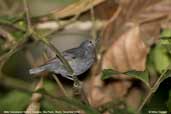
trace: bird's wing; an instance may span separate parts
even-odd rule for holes
[[[79,57],[84,54],[84,51],[86,51],[82,49],[78,47],[79,48],[74,48],[64,51],[63,54],[66,58],[66,56],[71,56],[72,58],[75,57]]]

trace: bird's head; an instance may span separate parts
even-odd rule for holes
[[[85,49],[92,49],[90,48],[94,49],[95,47],[95,43],[93,41],[89,40],[85,40],[85,41],[81,43],[80,47],[84,48]]]

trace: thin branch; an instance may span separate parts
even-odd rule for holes
[[[67,96],[65,97],[69,96],[65,90],[62,84],[56,75],[52,74],[52,75],[56,82],[59,86],[60,90],[63,92],[64,96]]]
[[[44,86],[43,81],[43,77],[41,77],[41,78],[37,84],[36,85],[36,86],[34,90],[35,92],[32,94],[31,101],[28,106],[26,110],[25,114],[36,114],[33,112],[40,111],[40,106],[41,100],[43,96],[41,93],[37,93],[36,91],[43,88],[43,84]]]
[[[155,21],[163,20],[164,19],[168,17],[168,15],[163,14],[165,15],[160,15],[156,17],[150,18],[151,19],[141,20],[143,21],[139,22],[139,25],[142,25],[152,23]]]
[[[32,32],[31,31],[31,23],[29,11],[29,7],[27,1],[28,0],[23,0],[24,7],[26,16],[27,24],[28,31]]]
[[[17,45],[14,45],[10,51],[4,55],[0,57],[0,63],[2,61],[7,61],[9,57],[15,53],[15,52],[19,50],[19,47],[23,45],[27,39],[31,34],[30,34],[28,30],[28,32],[24,29],[19,28],[16,26],[10,23],[3,20],[0,20],[0,24],[2,24],[10,26],[16,29],[20,30],[20,31],[25,33],[24,37],[19,41],[17,41],[19,42],[15,44]],[[26,1],[27,0],[23,0],[24,6],[27,6],[26,3],[27,5]],[[27,13],[27,18],[29,16]],[[25,10],[28,10],[26,7]],[[28,13],[28,11],[25,12]],[[27,21],[29,21],[28,19]],[[4,63],[6,62],[2,62]]]
[[[11,24],[14,22],[11,23],[2,19],[0,19],[0,25],[4,26],[4,25],[8,27],[10,27],[21,32],[24,32],[25,34],[26,30],[14,24]],[[15,20],[15,22],[16,22],[16,21]]]
[[[95,17],[94,8],[92,3],[90,3],[91,5],[90,11],[91,15],[91,20],[93,24],[92,25],[92,38],[96,41],[97,40],[96,37],[97,39],[96,28],[96,21]],[[91,2],[90,0],[89,2]]]
[[[4,37],[6,41],[12,43],[12,44],[16,43],[16,39],[7,31],[3,29],[0,27],[0,35]]]
[[[12,47],[10,51],[2,56],[0,56],[0,62],[2,65],[2,61],[7,61],[10,56],[11,58],[11,54],[12,55],[20,49],[20,48],[25,42],[30,35],[29,33],[26,33],[23,38],[19,41],[13,46]]]
[[[80,13],[77,14],[72,18],[70,20],[63,24],[59,24],[60,26],[54,30],[51,31],[45,34],[45,36],[49,36],[54,34],[58,32],[58,31],[62,29],[66,26],[73,23],[77,20],[80,15]],[[58,19],[57,21],[59,23],[60,23]]]
[[[0,84],[6,87],[12,88],[15,89],[17,88],[18,90],[25,91],[33,92],[31,84],[26,82],[22,80],[11,78],[11,76],[8,76],[4,74],[0,71]]]
[[[167,72],[170,66],[170,63],[168,66],[163,72],[155,83],[150,89],[148,94],[147,95],[144,99],[142,103],[140,105],[137,111],[138,114],[139,114],[144,106],[150,98],[151,97],[153,93],[155,93],[159,86],[163,78]]]
[[[43,36],[33,31],[32,30],[32,34],[34,38],[38,39],[43,43],[46,45],[56,53],[56,55],[64,65],[64,66],[69,73],[73,78],[74,82],[74,86],[79,87],[80,85],[80,83],[72,68],[68,62],[63,56],[59,50],[50,42]]]
[[[34,38],[38,39],[42,42],[49,47],[51,48],[49,49],[52,49],[56,54],[58,58],[59,56],[59,58],[62,62],[70,74],[73,74],[73,71],[71,67],[67,61],[56,47],[43,36],[33,31],[32,36],[33,34]]]

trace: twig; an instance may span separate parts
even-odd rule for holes
[[[14,29],[25,33],[26,32],[25,29],[22,28],[17,26],[18,25],[12,24],[14,22],[11,23],[2,19],[0,19],[0,25],[4,25],[10,27]]]
[[[108,35],[111,35],[107,32],[105,32],[109,30],[108,29],[111,25],[111,24],[115,22],[121,13],[123,8],[122,8],[121,4],[117,9],[116,12],[114,12],[112,16],[109,20],[104,26],[103,31],[102,29],[101,35],[103,38],[112,37]],[[100,38],[99,40],[98,38],[96,42],[100,42]]]
[[[12,45],[12,48],[9,52],[2,56],[0,56],[0,64],[3,60],[4,61],[8,60],[9,56],[10,58],[11,56],[12,55],[20,49],[19,47],[21,47],[25,42],[30,35],[29,33],[26,33],[23,38],[19,41],[18,40],[18,44],[17,42],[13,47]]]
[[[36,111],[40,111],[40,103],[43,95],[40,93],[35,92],[43,88],[43,78],[42,76],[39,82],[38,82],[36,86],[34,91],[35,91],[32,95],[30,104],[28,106],[26,110],[25,114],[35,114]]]
[[[4,74],[0,71],[0,84],[6,86],[4,87],[9,87],[14,89],[18,88],[16,89],[23,91],[27,91],[32,92],[33,91],[32,88],[31,84],[26,82],[22,80],[11,78],[12,77]]]
[[[63,24],[59,24],[60,26],[56,29],[47,33],[46,35],[45,33],[45,36],[49,36],[54,34],[55,33],[56,33],[60,30],[64,28],[66,26],[76,21],[78,18],[80,14],[79,12],[78,14],[77,14],[71,19],[65,23]],[[58,19],[57,21],[59,23],[60,23]]]
[[[62,84],[59,80],[56,75],[52,74],[52,75],[56,82],[59,86],[59,87],[63,93],[65,95],[63,96],[67,96],[65,97],[69,96],[65,90]]]
[[[89,2],[90,0],[79,0],[79,1],[69,5],[63,9],[62,10],[54,11],[51,12],[54,17],[56,17],[56,14],[58,18],[64,18],[73,16],[77,13],[79,13],[77,12],[83,13],[87,11],[89,11],[89,10],[91,7],[91,5],[95,6],[96,6],[106,1],[107,0],[91,0],[91,2],[91,4]]]
[[[35,92],[35,89],[34,91],[31,85],[29,85],[31,84],[24,81],[12,78],[11,77],[4,74],[3,73],[2,75],[0,71],[0,80],[1,78],[0,83],[0,85],[2,85],[9,88],[15,89],[21,91],[26,92],[30,94],[31,92],[31,94]],[[47,93],[43,93],[43,95],[50,96],[52,96]],[[54,98],[58,98],[56,97],[54,96]]]
[[[91,3],[90,14],[91,12],[91,19],[93,24],[92,25],[92,38],[96,41],[97,40],[96,37],[97,39],[96,28],[96,22],[94,10],[93,4]],[[92,1],[89,0],[90,3]]]
[[[158,21],[164,19],[168,17],[168,15],[159,15],[159,16],[151,18],[144,20],[143,19],[140,23],[139,21],[139,25],[142,25],[152,23],[155,21]]]
[[[164,72],[163,70],[163,72],[158,79],[150,89],[147,95],[144,99],[142,103],[140,105],[137,111],[138,114],[139,114],[146,103],[150,98],[151,97],[153,93],[155,93],[159,86],[163,78],[167,72],[170,66],[170,63],[167,68],[166,68]]]
[[[23,20],[23,19],[25,15],[24,14],[26,13],[22,12],[24,13],[19,14],[19,16],[18,16],[13,20],[12,21],[13,24]]]
[[[32,34],[34,37],[35,38],[39,39],[41,41],[56,53],[57,57],[59,57],[59,58],[62,62],[70,74],[73,74],[73,71],[71,67],[67,61],[62,55],[58,49],[50,42],[43,36],[33,31],[32,30]]]
[[[6,41],[12,43],[12,44],[16,43],[16,41],[14,37],[7,31],[3,29],[0,27],[0,35],[4,37]]]
[[[2,61],[7,61],[10,56],[14,54],[18,49],[19,51],[19,47],[24,44],[26,40],[31,34],[24,29],[19,28],[19,27],[12,24],[3,20],[0,20],[0,24],[4,24],[5,25],[10,26],[20,31],[25,33],[24,37],[15,45],[14,45],[10,51],[1,57],[0,58],[0,63]],[[25,2],[27,1],[23,0],[24,2],[25,5],[27,3]],[[6,62],[2,62],[4,63]]]
[[[26,16],[27,24],[27,28],[29,29],[27,29],[30,33],[32,29],[31,26],[31,22],[29,12],[29,7],[27,1],[28,0],[23,0],[24,7]]]
[[[68,62],[63,56],[59,50],[50,42],[43,36],[33,31],[32,32],[32,36],[33,34],[34,38],[37,38],[41,41],[56,53],[56,55],[61,61],[64,65],[64,66],[69,73],[73,78],[74,82],[74,86],[77,86],[75,87],[80,86],[79,80],[78,79],[73,70]]]

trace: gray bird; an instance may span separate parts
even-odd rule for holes
[[[74,48],[67,50],[62,53],[65,59],[68,61],[76,76],[80,75],[86,71],[91,67],[95,60],[95,45],[92,41],[88,40],[82,42],[79,47]],[[54,58],[45,64],[35,68],[33,68],[29,70],[30,74],[36,74],[45,71],[52,72],[56,74],[59,74],[64,77],[68,79],[73,80],[72,76],[69,73],[63,64],[58,58]]]

